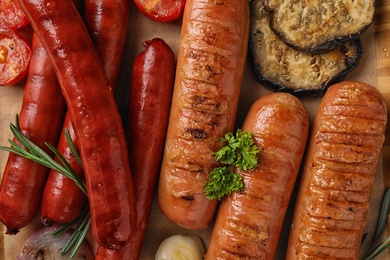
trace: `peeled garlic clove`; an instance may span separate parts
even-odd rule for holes
[[[202,242],[199,237],[191,236],[177,235],[173,235],[173,236],[166,238],[160,245],[156,253],[155,259],[158,260],[202,260],[205,253],[205,250]]]

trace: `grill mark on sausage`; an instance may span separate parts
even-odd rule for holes
[[[167,132],[167,139],[161,173],[159,198],[164,196],[174,203],[166,203],[167,199],[161,200],[160,207],[165,215],[174,222],[191,229],[203,228],[211,221],[212,213],[216,207],[216,202],[205,198],[203,190],[205,182],[211,169],[219,166],[212,153],[218,151],[221,147],[220,138],[226,133],[234,130],[235,112],[238,102],[238,93],[241,86],[242,75],[247,47],[247,41],[242,41],[242,37],[247,37],[249,21],[246,14],[244,19],[238,19],[244,12],[249,14],[249,9],[241,2],[226,0],[217,2],[213,1],[196,0],[187,2],[191,7],[184,12],[180,47],[178,53],[178,62],[171,114],[172,119]],[[175,212],[188,212],[186,219],[176,216]]]
[[[287,104],[264,104],[264,120],[258,119],[257,127],[251,130],[256,144],[261,150],[259,158],[259,166],[255,169],[248,171],[238,171],[243,180],[244,190],[238,193],[234,193],[230,196],[226,212],[229,212],[228,216],[222,220],[224,224],[219,227],[218,246],[217,259],[268,259],[271,255],[269,244],[273,243],[270,239],[275,231],[275,227],[268,224],[270,219],[274,218],[277,210],[283,203],[285,190],[280,188],[280,183],[288,183],[291,173],[297,171],[294,157],[298,147],[302,146],[301,130],[295,131],[297,126],[302,127],[305,115],[303,109]],[[279,127],[279,123],[271,122],[276,119],[267,118],[268,113],[286,124],[293,127],[287,131]]]
[[[241,254],[233,251],[225,250],[227,249],[222,249],[220,253],[220,256],[217,257],[216,260],[234,260],[239,259],[252,260],[256,260],[257,258],[258,257],[249,256],[245,254]]]
[[[316,259],[338,259],[349,260],[358,259],[358,256],[356,252],[356,247],[354,248],[344,248],[326,247],[318,245],[304,244],[300,244],[297,251],[299,252],[297,255],[297,259],[313,259],[313,255]]]
[[[312,256],[319,257],[341,257],[345,259],[355,259],[360,243],[360,235],[364,229],[368,209],[371,190],[378,158],[384,139],[383,133],[386,123],[386,116],[380,103],[367,92],[353,91],[346,89],[341,96],[324,108],[323,119],[315,140],[317,148],[312,160],[310,184],[307,191],[310,197],[305,202],[305,212],[302,217],[305,224],[301,226],[299,240],[296,250],[299,259],[306,259]],[[318,223],[326,223],[325,228]],[[352,100],[357,103],[353,104]]]
[[[316,196],[319,196],[333,199],[335,201],[344,201],[362,203],[368,203],[370,199],[370,195],[366,192],[349,191],[341,190],[330,189],[312,185],[311,187],[310,185],[310,193]]]

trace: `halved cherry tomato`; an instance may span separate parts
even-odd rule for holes
[[[31,57],[31,48],[29,43],[20,35],[14,31],[9,29],[0,29],[0,86],[6,86],[13,85],[19,82],[24,79],[27,74],[29,64]]]
[[[178,19],[182,17],[184,9],[185,4],[185,0],[134,0],[137,7],[143,14],[152,19],[159,22],[171,22]]]
[[[24,12],[21,8],[19,4],[18,0],[0,0],[0,28],[17,29],[21,28],[29,24],[27,17]]]

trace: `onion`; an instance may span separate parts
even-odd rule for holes
[[[178,235],[173,235],[173,236],[166,238],[160,245],[156,253],[155,260],[169,260],[173,259],[178,260],[202,260],[204,255],[205,251],[203,244],[199,237]]]
[[[64,256],[60,253],[69,239],[72,233],[70,230],[62,234],[57,237],[53,237],[52,234],[59,226],[55,225],[50,226],[52,227],[44,227],[40,228],[30,235],[23,245],[19,252],[17,259],[19,260],[42,259],[54,259],[52,260],[70,259],[67,255]],[[89,243],[85,239],[75,255],[73,259],[77,260],[80,259],[94,259],[94,254],[92,249]]]

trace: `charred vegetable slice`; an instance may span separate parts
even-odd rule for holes
[[[312,93],[322,94],[330,84],[340,81],[349,72],[357,66],[362,54],[362,46],[359,39],[345,43],[340,47],[328,52],[320,54],[313,54],[297,50],[289,46],[273,32],[270,26],[270,13],[265,10],[261,0],[255,0],[251,2],[251,22],[250,45],[255,72],[257,77],[260,82],[279,91],[289,92],[294,94],[301,95]]]
[[[271,10],[271,28],[288,44],[298,49],[317,53],[327,51],[341,45],[344,41],[349,41],[356,38],[360,35],[372,24],[375,7],[375,0],[356,0],[352,1],[336,0],[302,0],[298,1],[292,0],[283,1],[279,0],[264,0],[267,8]]]

